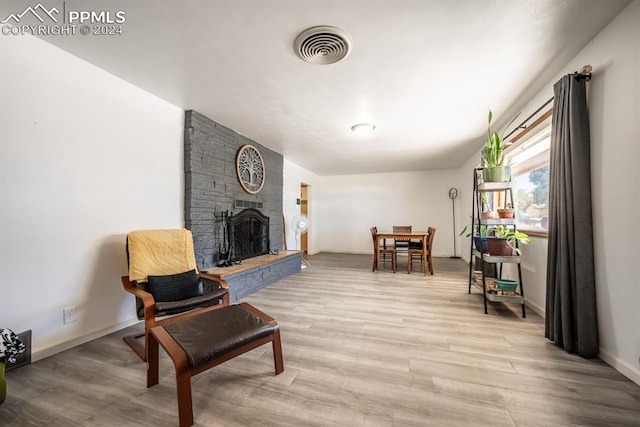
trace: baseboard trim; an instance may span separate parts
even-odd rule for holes
[[[52,346],[34,351],[32,354],[32,362],[37,361],[77,346],[101,337],[128,327],[140,322],[138,319],[134,318],[113,325],[103,329]]]
[[[373,256],[372,250],[365,251],[357,250],[345,250],[337,251],[326,250],[313,253],[307,254],[311,256],[316,255],[323,253],[332,254],[345,254],[364,255],[368,255]],[[451,258],[451,254],[441,254],[435,253],[431,256],[434,258]],[[399,252],[398,255],[406,257],[406,252]],[[465,260],[464,257],[460,256],[459,259]]]
[[[525,304],[528,309],[530,309],[536,313],[541,317],[544,319],[545,317],[545,309],[525,298],[526,304]]]
[[[598,356],[599,358],[638,385],[640,385],[640,370],[630,365],[626,362],[617,357],[600,347]]]

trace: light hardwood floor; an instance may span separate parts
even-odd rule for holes
[[[489,315],[483,314],[481,296],[477,291],[467,294],[467,269],[463,261],[446,258],[434,258],[435,275],[392,273],[388,269],[372,274],[370,255],[321,254],[308,258],[312,266],[244,299],[280,321],[286,370],[274,377],[271,347],[266,345],[193,378],[194,413],[196,426],[551,426],[572,425],[605,426],[640,425],[640,387],[598,359],[586,360],[564,352],[543,338],[543,320],[530,311],[526,319],[520,318],[520,306],[491,305]],[[162,352],[160,385],[146,389],[146,367],[120,338],[142,327],[137,325],[7,373],[9,396],[0,409],[0,426],[176,426],[178,419],[173,366]],[[119,286],[119,278],[114,278],[114,286]]]

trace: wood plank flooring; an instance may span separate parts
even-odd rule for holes
[[[566,353],[543,338],[543,320],[530,310],[526,319],[521,318],[519,305],[492,304],[488,315],[483,314],[481,295],[475,290],[467,295],[467,271],[464,261],[434,257],[435,276],[391,272],[388,268],[372,274],[370,255],[320,254],[308,258],[311,266],[244,299],[280,321],[286,370],[274,377],[271,347],[266,345],[193,378],[194,418],[198,426],[640,426],[640,387],[598,359],[587,360]],[[146,389],[146,367],[120,338],[143,327],[137,325],[7,373],[8,398],[0,408],[0,426],[174,426],[178,424],[173,365],[162,352],[160,385]]]

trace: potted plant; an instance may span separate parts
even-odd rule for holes
[[[490,208],[489,201],[489,197],[487,193],[482,191],[481,196],[482,209],[480,213],[480,217],[483,219],[491,219],[498,218],[498,214]]]
[[[483,176],[484,182],[501,182],[510,180],[510,167],[504,164],[504,137],[508,129],[513,123],[519,115],[519,113],[503,128],[502,133],[491,129],[492,115],[491,109],[488,114],[488,138],[482,150],[482,158],[484,163]]]
[[[514,211],[510,203],[507,203],[505,207],[497,209],[498,217],[501,218],[513,218],[514,216]]]
[[[473,235],[473,240],[475,246],[477,250],[484,253],[488,253],[489,251],[487,243],[488,229],[488,225],[479,225],[479,234],[480,235],[476,236],[472,234],[471,224],[467,224],[462,230],[459,234],[459,236],[469,237]]]
[[[503,225],[498,225],[493,228],[493,237],[487,237],[489,254],[493,256],[512,256],[515,254],[520,255],[521,251],[518,247],[521,244],[527,244],[531,243],[531,240],[527,234],[513,229]]]

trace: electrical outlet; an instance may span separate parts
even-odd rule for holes
[[[73,307],[65,308],[63,311],[63,323],[66,324],[72,323],[76,321],[77,307]]]

